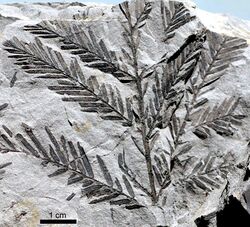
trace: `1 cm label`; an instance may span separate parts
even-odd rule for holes
[[[55,213],[51,212],[49,213],[51,218],[61,219],[65,219],[67,217],[66,213]]]

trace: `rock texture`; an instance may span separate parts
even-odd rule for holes
[[[138,1],[125,2],[115,6],[73,3],[69,4],[20,4],[0,5],[0,122],[1,126],[0,151],[0,226],[39,226],[39,221],[58,214],[78,221],[77,226],[167,226],[171,227],[216,226],[227,215],[222,212],[240,201],[243,210],[249,212],[249,179],[250,173],[249,134],[250,49],[247,44],[250,40],[249,22],[237,19],[213,16],[196,8],[191,1]]]

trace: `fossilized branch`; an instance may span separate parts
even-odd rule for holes
[[[160,124],[163,128],[168,126],[168,125],[171,120],[173,115],[178,108],[183,98],[184,89],[184,85],[189,81],[197,65],[202,49],[202,45],[205,40],[205,33],[201,32],[194,35],[189,36],[186,40],[184,44],[167,60],[166,65],[163,69],[163,74],[161,82],[157,76],[156,79],[156,84],[153,88],[155,98],[153,103],[154,105],[150,103],[149,107],[151,114],[152,119],[149,125],[148,124],[149,130],[147,137],[149,138],[156,126]],[[169,112],[170,106],[171,108]]]
[[[216,159],[216,157],[209,155],[203,160],[201,160],[196,163],[192,169],[191,173],[184,178],[185,179],[182,179],[186,184],[188,190],[195,191],[197,187],[198,188],[199,188],[206,191],[210,191],[214,189],[215,188],[219,189],[222,182],[218,179],[218,176],[225,180],[227,177],[229,171],[233,169],[231,164],[226,163],[228,161],[226,157],[222,163],[217,164],[215,163]]]
[[[118,156],[118,163],[120,168],[125,175],[129,177],[130,181],[134,183],[132,184],[137,188],[144,192],[144,193],[150,197],[151,197],[151,193],[149,192],[147,188],[146,188],[136,179],[136,175],[135,174],[128,166],[126,162],[125,153],[125,151],[124,150],[122,154],[121,152]]]
[[[131,192],[131,186],[128,187],[129,182],[124,182],[129,194],[129,195],[124,192],[120,181],[116,178],[114,182],[104,161],[101,157],[97,155],[97,158],[99,166],[107,183],[104,183],[96,179],[92,165],[87,156],[83,147],[82,147],[78,141],[76,147],[72,141],[66,140],[63,134],[58,141],[51,130],[47,127],[44,128],[48,136],[50,143],[47,148],[44,144],[34,133],[32,128],[25,124],[22,124],[25,134],[18,133],[13,137],[2,133],[1,138],[6,146],[0,148],[0,150],[6,152],[10,152],[14,151],[29,154],[42,160],[42,164],[46,165],[49,163],[57,166],[57,170],[47,176],[54,177],[68,172],[72,172],[68,179],[68,185],[78,183],[82,183],[82,194],[91,199],[90,203],[92,204],[106,201],[110,201],[111,204],[118,205],[123,205],[128,209],[132,209],[141,207],[134,198],[134,192]],[[9,141],[12,141],[11,144],[6,140],[7,137]],[[9,128],[8,131],[12,132]]]
[[[176,29],[177,29],[190,22],[196,18],[195,16],[191,16],[189,10],[185,7],[183,3],[172,1],[169,2],[169,8],[165,5],[164,1],[161,1],[161,12],[162,20],[164,28],[165,35],[164,42],[165,42],[174,37]]]
[[[126,24],[122,26],[124,27],[125,31],[124,37],[127,36],[129,37],[126,40],[129,47],[132,53],[132,65],[136,79],[137,96],[139,117],[140,131],[142,139],[145,159],[150,187],[150,193],[151,199],[153,204],[156,203],[156,193],[155,182],[152,163],[151,156],[150,142],[147,137],[147,129],[145,115],[145,111],[144,90],[142,81],[143,79],[140,74],[139,71],[138,59],[138,55],[137,55],[140,42],[140,31],[139,29],[145,25],[149,14],[151,10],[150,4],[144,3],[144,7],[142,7],[141,15],[145,14],[143,26],[137,26],[141,21],[141,17],[137,15],[136,20],[134,24],[133,23],[131,15],[131,11],[129,7],[129,2],[125,2],[119,5],[122,13],[126,19]]]
[[[210,86],[214,83],[224,75],[225,71],[230,65],[234,61],[239,60],[241,57],[242,49],[247,46],[246,41],[238,38],[229,37],[225,36],[220,40],[219,44],[215,33],[207,32],[207,38],[209,46],[209,49],[203,49],[199,61],[199,74],[194,76],[190,81],[190,85],[187,90],[192,96],[191,100],[187,106],[187,111],[183,123],[180,127],[181,128],[185,127],[186,123],[185,123],[190,117],[193,114],[192,111],[203,105],[207,103],[208,100],[205,98],[199,98],[199,97],[212,89],[210,88],[206,91],[202,92],[203,88]],[[179,130],[180,133],[177,137],[177,143],[183,130]],[[224,115],[225,118],[230,116]],[[216,50],[215,46],[219,46]],[[235,119],[236,122],[239,119]]]
[[[191,80],[191,83],[189,89],[190,93],[194,95],[192,103],[200,106],[206,102],[202,103],[205,100],[197,99],[202,95],[214,88],[210,87],[206,92],[204,89],[212,85],[224,75],[225,75],[225,71],[229,68],[230,64],[235,61],[240,60],[242,57],[241,53],[242,53],[244,48],[247,47],[247,42],[244,40],[239,38],[226,36],[220,37],[212,32],[207,32],[208,48],[204,49],[201,56],[199,63],[199,74]]]
[[[183,143],[179,141],[181,137],[185,132],[185,128],[191,116],[191,112],[195,109],[205,104],[208,100],[204,98],[197,101],[199,95],[202,88],[208,86],[218,80],[223,74],[225,70],[229,65],[233,61],[242,58],[238,55],[241,53],[240,49],[244,48],[246,45],[245,41],[233,38],[225,37],[220,45],[221,45],[214,55],[212,55],[212,49],[211,51],[212,59],[206,69],[203,73],[201,77],[201,82],[194,76],[189,80],[192,88],[189,87],[186,92],[187,97],[189,91],[192,95],[192,99],[185,105],[186,109],[186,113],[181,123],[180,119],[176,118],[175,113],[171,117],[171,122],[170,127],[174,145],[172,146],[170,154],[171,165],[170,168],[170,173],[173,170],[175,163],[178,159],[178,157],[192,148],[192,146],[184,148],[178,155],[172,155],[178,150],[181,143]],[[209,114],[216,111],[209,112],[209,110],[205,111],[201,117],[202,119],[203,125],[208,125],[214,129],[218,133],[231,134],[232,132],[228,127],[230,127],[230,123],[235,124],[240,124],[240,120],[245,116],[241,115],[235,115],[235,113],[233,117],[233,112],[237,106],[237,101],[236,103],[233,98],[229,100],[225,100],[223,104],[221,104],[220,108],[214,107],[219,109],[220,114],[216,117],[207,122],[206,120]],[[195,132],[200,137],[207,138],[209,134],[208,129],[202,130],[202,132],[198,126]],[[204,53],[206,51],[201,49],[198,60],[201,60],[199,67],[201,63],[208,64],[200,59],[204,58]],[[230,57],[227,57],[225,61],[220,60],[224,55],[226,49],[230,52]],[[221,125],[211,125],[211,123],[214,123],[220,119]],[[216,77],[209,77],[215,73]],[[162,193],[162,187],[159,192]],[[211,41],[211,33],[209,37]],[[223,113],[220,112],[223,110]],[[165,179],[168,180],[168,177]]]
[[[125,158],[125,152],[118,155],[118,163],[122,173],[118,178],[113,178],[105,161],[101,156],[96,156],[96,164],[99,168],[106,183],[96,179],[93,168],[82,146],[66,140],[63,136],[59,142],[49,128],[44,128],[49,137],[50,145],[46,147],[35,135],[29,126],[24,125],[25,134],[18,133],[15,137],[5,125],[0,138],[6,146],[2,147],[1,152],[24,152],[43,160],[43,164],[51,163],[58,167],[56,171],[49,175],[51,177],[68,172],[72,173],[68,180],[68,184],[83,182],[83,193],[91,199],[90,204],[109,200],[111,204],[122,205],[129,209],[142,207],[136,202],[134,188],[138,189],[151,199],[152,204],[156,204],[162,196],[165,189],[181,180],[187,182],[187,186],[194,190],[198,188],[208,191],[219,186],[220,182],[216,182],[215,173],[225,179],[228,171],[228,165],[222,164],[214,165],[214,156],[209,156],[194,163],[195,157],[191,155],[194,143],[181,140],[187,130],[187,126],[194,130],[194,134],[203,139],[207,138],[212,130],[221,135],[231,135],[233,131],[232,124],[239,125],[244,116],[235,112],[238,102],[234,99],[225,99],[222,103],[211,110],[207,105],[208,98],[200,97],[211,89],[213,84],[221,77],[232,62],[241,58],[242,49],[247,45],[243,39],[218,36],[206,30],[190,35],[169,58],[167,53],[157,63],[147,67],[142,66],[140,56],[141,41],[147,36],[151,36],[145,26],[151,16],[153,3],[137,0],[130,2],[126,2],[119,5],[122,17],[123,36],[128,48],[121,47],[121,57],[109,50],[106,41],[98,37],[98,33],[80,23],[63,21],[45,22],[36,25],[26,26],[24,29],[41,38],[57,39],[62,50],[70,50],[70,54],[77,55],[89,67],[111,74],[123,83],[132,82],[136,93],[133,97],[123,97],[118,87],[105,84],[99,84],[98,78],[94,76],[86,77],[76,59],[66,62],[61,54],[45,45],[37,37],[34,43],[24,43],[15,38],[3,44],[9,53],[9,57],[16,60],[15,64],[20,66],[27,73],[38,75],[39,78],[55,80],[58,84],[48,88],[63,96],[62,101],[79,103],[84,112],[97,112],[101,118],[120,122],[126,126],[133,126],[127,131],[137,130],[131,137],[135,147],[139,152],[144,161],[149,185],[145,186],[146,182],[141,181],[127,164]],[[165,36],[165,41],[170,41],[174,36],[177,29],[195,19],[185,7],[183,3],[170,2],[168,8],[162,0],[161,7]],[[159,129],[166,129],[168,135],[169,151],[157,146],[158,138],[163,135]],[[119,146],[124,138],[123,134],[113,150]],[[191,164],[191,173],[186,175],[187,167]],[[7,103],[0,106],[0,111],[7,107]],[[13,76],[12,86],[16,80]]]
[[[152,9],[152,6],[150,2],[147,2],[143,0],[137,0],[133,3],[135,4],[134,9],[135,7],[134,12],[133,12],[128,1],[123,2],[125,3],[119,4],[119,7],[121,11],[129,25],[129,29],[126,31],[129,32],[131,36],[133,32],[133,31],[137,30],[145,26],[147,20]]]
[[[65,101],[78,102],[83,109],[84,112],[99,112],[102,119],[115,120],[122,121],[126,126],[131,126],[133,118],[131,106],[129,99],[126,99],[126,105],[125,105],[118,89],[114,89],[111,85],[106,86],[105,84],[100,85],[94,76],[86,79],[77,61],[73,59],[68,67],[61,54],[45,46],[37,38],[35,43],[26,44],[20,41],[15,37],[12,41],[8,41],[4,44],[6,50],[10,53],[10,57],[16,59],[16,64],[21,66],[24,71],[31,74],[42,74],[38,78],[52,79],[56,79],[59,85],[57,86],[49,86],[50,89],[61,95],[67,94],[69,96],[62,99]]]
[[[173,144],[171,155],[179,148],[181,136],[185,133],[185,129],[188,120],[193,119],[197,122],[196,116],[199,116],[200,124],[198,123],[194,132],[197,136],[203,139],[207,138],[210,134],[209,129],[203,126],[210,127],[220,134],[225,134],[227,135],[232,134],[231,124],[239,125],[244,117],[244,115],[234,114],[234,112],[239,102],[235,98],[225,99],[223,103],[219,106],[215,106],[211,111],[209,107],[203,111],[200,109],[196,112],[192,113],[192,111],[207,103],[208,99],[204,98],[197,100],[202,89],[212,84],[220,78],[224,73],[226,68],[228,68],[231,62],[240,59],[241,48],[242,50],[246,45],[245,41],[237,38],[225,37],[216,51],[213,50],[212,44],[210,44],[210,60],[204,57],[206,52],[207,55],[207,50],[203,50],[200,59],[199,66],[203,68],[205,67],[200,64],[206,65],[205,70],[201,71],[200,70],[201,80],[194,76],[190,80],[191,87],[188,88],[186,92],[190,92],[192,96],[191,100],[185,105],[186,109],[186,113],[181,124],[180,119],[176,118],[174,114],[172,117],[171,129],[174,146]],[[171,163],[170,171],[172,171],[176,158],[183,153],[186,153],[193,146],[185,148],[183,152],[179,152],[179,154],[174,156],[170,155]],[[201,187],[205,188],[204,184],[198,180],[195,181]],[[226,57],[225,61],[221,60],[225,57],[226,50],[229,51],[229,57]],[[209,41],[211,41],[211,36],[215,33],[208,33]],[[211,185],[214,182],[210,181]],[[185,95],[189,96],[188,93]],[[206,59],[206,63],[204,59]]]
[[[33,34],[45,39],[55,38],[59,38],[62,43],[61,48],[64,50],[70,50],[71,54],[78,55],[83,62],[87,63],[88,67],[99,69],[101,71],[106,73],[110,73],[120,81],[123,83],[127,83],[134,80],[134,76],[128,73],[125,69],[121,69],[117,63],[117,59],[115,53],[108,50],[103,40],[102,39],[98,42],[96,37],[92,30],[89,29],[88,34],[84,31],[81,24],[74,24],[61,21],[47,22],[45,21],[39,24],[30,26],[25,26],[24,30],[29,31]]]
[[[213,129],[215,132],[221,135],[231,135],[234,133],[234,129],[231,125],[241,125],[241,121],[245,116],[246,115],[236,114],[235,111],[239,103],[239,99],[236,99],[233,97],[229,99],[225,99],[220,105],[216,105],[213,109],[210,109],[210,107],[205,108],[204,111],[199,110],[198,112],[192,115],[192,119],[197,117],[196,122],[192,122],[195,127],[194,134],[198,136],[200,138],[205,139],[209,137],[210,133],[209,128]]]

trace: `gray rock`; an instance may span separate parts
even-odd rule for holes
[[[250,49],[247,44],[250,39],[249,22],[227,17],[227,23],[223,23],[224,16],[210,14],[197,9],[191,1],[174,2],[156,0],[149,3],[142,1],[133,1],[119,5],[63,4],[19,4],[0,5],[0,92],[0,123],[1,127],[0,150],[0,226],[39,226],[39,220],[59,216],[78,220],[77,226],[164,226],[193,227],[202,216],[210,226],[216,226],[216,214],[224,208],[230,196],[236,198],[249,212],[249,185],[248,176],[250,160],[249,151],[249,77]]]

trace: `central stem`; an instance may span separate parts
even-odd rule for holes
[[[151,155],[150,140],[147,136],[147,128],[145,118],[145,105],[144,100],[142,80],[144,78],[140,75],[139,71],[138,62],[138,52],[137,48],[136,41],[139,37],[138,29],[137,26],[132,26],[131,20],[129,20],[129,25],[131,46],[130,44],[131,49],[133,62],[133,66],[136,79],[136,87],[138,95],[138,104],[140,123],[140,131],[142,139],[146,164],[150,188],[151,200],[153,205],[157,203],[157,192],[156,192],[154,176],[153,171]]]
[[[147,136],[147,129],[145,119],[145,111],[143,94],[142,87],[142,83],[141,78],[138,78],[137,81],[138,100],[139,110],[140,119],[141,129],[141,133],[143,144],[144,149],[145,153],[145,158],[147,169],[148,176],[151,192],[151,200],[154,205],[157,201],[156,191],[154,177],[152,165],[151,152],[150,146],[149,142],[150,142]]]

